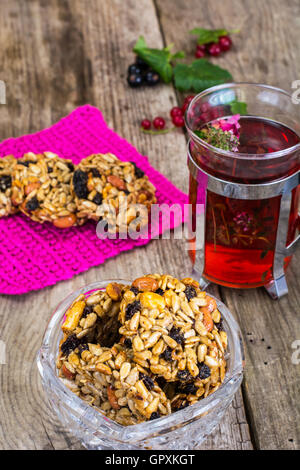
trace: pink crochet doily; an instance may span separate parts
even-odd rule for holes
[[[48,286],[69,278],[94,266],[99,265],[109,258],[117,255],[121,252],[148,243],[151,238],[134,240],[100,240],[96,234],[96,224],[88,221],[87,225],[61,230],[48,223],[38,224],[23,215],[17,215],[0,219],[0,294],[21,294]],[[156,195],[159,204],[171,205],[176,204],[181,208],[188,202],[187,197],[149,164],[147,158],[138,153],[134,147],[107,127],[100,111],[89,104],[77,109],[51,127],[34,134],[5,140],[0,145],[0,157],[11,153],[20,158],[27,151],[40,152],[50,150],[77,163],[83,158],[93,153],[113,152],[119,159],[134,161],[148,176],[157,189]],[[180,209],[171,222],[170,229],[178,226],[184,220]],[[164,227],[160,225],[159,232],[163,231]]]

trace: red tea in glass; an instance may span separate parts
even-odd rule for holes
[[[231,287],[255,287],[269,284],[274,278],[274,256],[278,242],[278,229],[281,206],[281,193],[272,197],[241,199],[212,191],[203,184],[206,175],[229,185],[257,189],[258,194],[280,181],[284,181],[299,171],[300,149],[300,133],[299,124],[292,101],[286,93],[274,88],[248,84],[229,84],[210,89],[194,98],[187,112],[186,122],[191,139],[189,150],[191,159],[198,166],[201,176],[200,181],[191,171],[189,196],[193,209],[193,229],[196,230],[196,204],[205,203],[205,239],[202,276],[207,280]],[[239,143],[235,153],[213,147],[198,137],[193,131],[206,127],[220,118],[223,120],[232,115],[230,103],[247,103],[247,115],[239,116]],[[295,238],[299,230],[299,187],[295,187],[291,194],[285,246],[288,246]],[[191,240],[190,255],[194,263],[197,255],[195,247],[196,240]],[[284,256],[285,268],[290,260],[290,256]],[[283,219],[281,214],[280,225]]]

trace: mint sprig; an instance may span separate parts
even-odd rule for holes
[[[173,45],[171,45],[162,49],[158,49],[148,48],[145,41],[144,37],[140,36],[135,45],[133,51],[153,69],[157,72],[165,83],[169,83],[172,79],[173,75],[173,69],[171,63],[177,60],[185,57],[184,51],[180,51],[174,54],[171,53],[171,49]]]
[[[232,113],[235,114],[246,115],[248,114],[247,109],[247,103],[238,101],[232,101],[230,104],[230,108]]]
[[[226,70],[218,66],[211,63],[207,60],[202,58],[196,60],[189,65],[185,64],[177,64],[174,68],[174,79],[176,88],[181,91],[186,92],[192,89],[196,94],[210,87],[227,82],[233,81],[232,75]]]
[[[217,43],[220,37],[239,32],[239,30],[235,30],[217,29],[215,30],[211,29],[199,28],[195,28],[188,32],[191,33],[189,34],[198,35],[197,42],[200,45],[202,45],[210,43]]]

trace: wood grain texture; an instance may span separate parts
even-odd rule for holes
[[[278,301],[272,301],[263,289],[238,291],[221,288],[221,298],[236,316],[242,329],[245,344],[246,364],[243,392],[255,446],[264,449],[300,449],[300,365],[292,365],[292,342],[300,338],[299,269],[300,252],[297,252],[287,273],[289,295]],[[191,0],[187,3],[182,0],[157,0],[157,12],[166,43],[175,42],[177,48],[190,51],[189,59],[193,57],[196,43],[195,37],[187,35],[187,31],[195,27],[203,27],[235,29],[240,28],[241,32],[233,37],[234,46],[230,52],[212,60],[217,64],[229,69],[236,81],[259,82],[281,87],[291,92],[291,84],[300,74],[300,52],[298,47],[300,27],[300,3],[296,0],[288,2],[283,10],[281,2],[276,0],[261,1],[236,1],[228,0],[204,2],[196,0]],[[180,22],[181,28],[173,28]]]
[[[81,104],[89,103],[101,109],[109,125],[149,157],[150,162],[174,182],[181,190],[187,191],[186,140],[181,130],[165,136],[150,137],[138,131],[141,118],[164,114],[179,100],[172,86],[159,85],[156,89],[130,90],[126,83],[126,69],[133,59],[132,46],[139,35],[143,34],[151,46],[156,47],[174,41],[176,49],[194,50],[193,39],[185,32],[197,25],[212,26],[241,27],[242,33],[237,37],[235,50],[220,59],[220,65],[232,64],[231,71],[236,79],[260,81],[281,85],[296,78],[297,64],[290,66],[289,61],[299,59],[294,46],[298,33],[282,26],[297,21],[298,3],[292,0],[281,15],[275,13],[273,6],[280,3],[276,0],[265,2],[227,1],[217,2],[165,0],[52,0],[10,1],[0,0],[0,78],[7,84],[7,106],[0,106],[1,139],[36,131],[48,126]],[[38,376],[35,359],[50,314],[67,293],[84,284],[111,277],[134,278],[146,272],[159,271],[170,272],[179,277],[186,276],[192,269],[181,240],[155,240],[145,247],[123,254],[99,267],[48,288],[21,296],[0,298],[0,338],[7,346],[6,365],[0,365],[0,449],[78,449],[82,446],[59,423],[45,399]],[[271,302],[262,291],[239,292],[209,287],[214,294],[223,296],[229,306],[237,315],[245,332],[252,332],[256,348],[245,335],[247,364],[244,392],[256,445],[267,448],[296,446],[297,433],[293,420],[297,415],[297,374],[287,355],[292,340],[297,338],[295,328],[297,288],[297,264],[294,260],[289,276],[290,296],[278,303]],[[242,395],[239,391],[221,424],[201,448],[252,449]],[[261,331],[270,331],[265,337],[266,345],[272,344],[272,350],[265,350],[261,340]],[[267,34],[268,45],[259,46],[259,38]],[[273,363],[266,354],[273,354],[276,373],[271,381]],[[277,424],[271,412],[273,407],[281,415]],[[279,45],[282,41],[282,58],[273,43]],[[263,355],[269,363],[264,368],[261,362]],[[251,34],[247,25],[251,19]],[[288,436],[288,425],[293,434]]]

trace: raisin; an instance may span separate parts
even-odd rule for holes
[[[132,344],[132,340],[131,342],[130,338],[125,338],[124,342],[124,346],[128,348],[131,348]]]
[[[210,369],[206,364],[202,363],[198,363],[199,373],[198,377],[203,380],[209,377],[210,377],[211,373]]]
[[[219,323],[215,323],[215,327],[216,327],[218,331],[225,331],[224,329],[223,320],[221,319]]]
[[[26,202],[26,209],[30,212],[36,210],[38,207],[39,209],[39,204],[38,200],[36,196],[34,196]]]
[[[172,361],[172,350],[168,345],[164,352],[160,354],[160,358],[161,358],[169,362]]]
[[[180,392],[186,394],[191,394],[195,395],[198,389],[194,384],[195,383],[189,383],[182,387],[180,388]]]
[[[88,191],[87,186],[88,175],[84,172],[81,170],[76,170],[74,173],[73,178],[73,182],[75,194],[80,198],[83,199],[87,199],[88,195]]]
[[[177,409],[177,411],[181,410],[189,406],[189,405],[188,401],[184,400],[186,401],[183,401]]]
[[[182,370],[178,371],[177,376],[178,379],[183,382],[187,382],[187,381],[191,380],[191,375],[188,370],[184,369],[186,370]]]
[[[71,352],[79,346],[80,342],[80,341],[76,336],[75,334],[71,334],[62,344],[61,347],[61,351],[62,351],[64,355],[68,356],[70,353]]]
[[[190,285],[187,285],[185,290],[184,292],[187,299],[189,301],[194,297],[198,296],[197,295],[196,291],[194,287]]]
[[[139,293],[139,289],[133,286],[131,286],[130,290],[136,295]]]
[[[141,305],[140,301],[136,300],[135,301],[127,305],[125,310],[126,316],[126,320],[128,320],[132,318],[134,314],[138,311],[141,311]]]
[[[78,348],[80,354],[82,354],[83,351],[88,350],[89,350],[88,344],[87,343],[83,343],[79,345]]]
[[[0,177],[0,191],[6,191],[6,189],[10,188],[12,184],[12,179],[10,175],[4,175]]]
[[[142,379],[144,384],[146,388],[150,391],[154,388],[154,382],[152,378],[150,376],[144,375],[144,377]]]
[[[96,193],[96,194],[93,199],[93,202],[97,205],[101,205],[103,200],[103,198],[101,194],[100,193]]]
[[[149,420],[152,420],[160,418],[160,414],[157,412],[153,412],[150,416]]]
[[[163,296],[164,294],[164,290],[163,290],[160,288],[159,288],[154,292],[157,294]]]
[[[74,167],[73,163],[69,162],[68,161],[67,165],[70,171],[74,171]]]
[[[53,168],[48,165],[47,168],[48,175],[49,174],[53,172]]]
[[[132,163],[134,167],[134,171],[135,175],[137,178],[141,178],[143,177],[145,173],[133,162],[130,163]]]
[[[18,161],[18,164],[20,164],[26,167],[29,167],[29,164],[35,164],[38,162],[27,160],[29,161],[23,161],[25,162],[21,161]]]
[[[184,342],[184,337],[182,333],[180,333],[180,329],[173,326],[169,333],[169,336],[173,339],[179,344],[183,344]]]
[[[91,306],[86,305],[83,311],[81,319],[82,318],[84,318],[93,311],[93,307]]]
[[[91,171],[93,176],[96,177],[100,178],[101,176],[101,175],[98,169],[96,168],[92,168]]]

